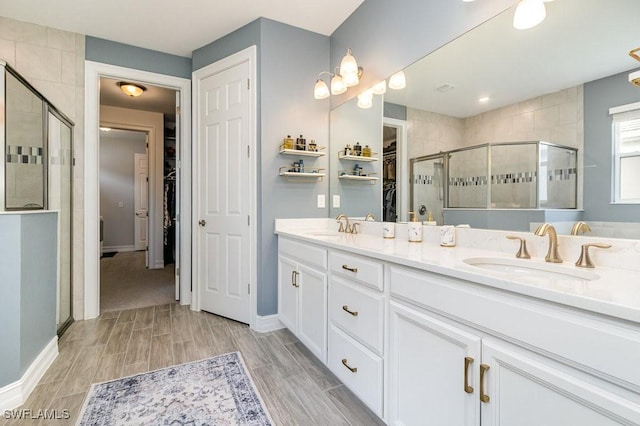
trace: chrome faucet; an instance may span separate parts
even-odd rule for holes
[[[342,232],[347,233],[351,232],[351,226],[350,226],[348,217],[344,214],[340,214],[336,217],[336,221],[341,224],[340,225],[338,232]],[[342,219],[344,218],[345,222],[343,225]]]
[[[573,225],[571,231],[571,235],[577,235],[580,233],[585,233],[591,231],[591,229],[588,225],[588,224],[582,221],[579,221]]]
[[[547,223],[544,223],[537,228],[534,234],[538,236],[543,236],[548,235],[549,239],[549,248],[547,253],[545,257],[545,262],[556,263],[562,263],[563,261],[559,255],[558,250],[558,245],[557,234],[555,228],[551,225]]]

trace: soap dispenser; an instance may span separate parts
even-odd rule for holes
[[[413,212],[409,212],[410,217],[410,221],[408,223],[408,242],[422,242],[422,222],[417,221],[417,215]]]

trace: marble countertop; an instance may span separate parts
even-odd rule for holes
[[[463,260],[472,258],[515,259],[514,254],[474,247],[443,247],[433,242],[411,243],[397,233],[395,239],[383,239],[380,233],[360,233],[356,235],[336,232],[334,224],[322,219],[312,219],[306,222],[299,220],[282,220],[276,223],[276,234],[393,263],[448,276],[498,289],[504,290],[630,321],[640,324],[640,273],[636,271],[598,265],[595,269],[578,268],[570,260],[556,266],[570,273],[586,273],[592,275],[590,280],[571,277],[563,278],[534,276],[524,273],[510,273],[489,270],[468,264]],[[532,253],[533,258],[525,260],[527,267],[546,266],[544,259]],[[377,231],[376,225],[370,224],[372,230]]]

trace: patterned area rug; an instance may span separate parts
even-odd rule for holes
[[[235,352],[203,360],[171,367],[99,384],[92,385],[78,420],[78,425],[229,425],[271,425],[272,422],[238,352]]]

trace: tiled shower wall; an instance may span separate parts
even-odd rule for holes
[[[73,195],[73,292],[74,318],[83,318],[84,284],[83,274],[84,268],[83,254],[84,246],[83,174],[84,138],[84,73],[85,39],[83,35],[0,17],[0,57],[15,69],[32,85],[60,110],[74,122],[74,145],[76,164],[74,168]]]
[[[578,148],[578,171],[581,171],[584,139],[583,134],[583,86],[581,85],[538,97],[463,119],[410,108],[407,109],[408,158],[413,158],[445,151],[487,143],[531,141],[544,141]],[[582,208],[582,179],[578,178],[578,207]]]

